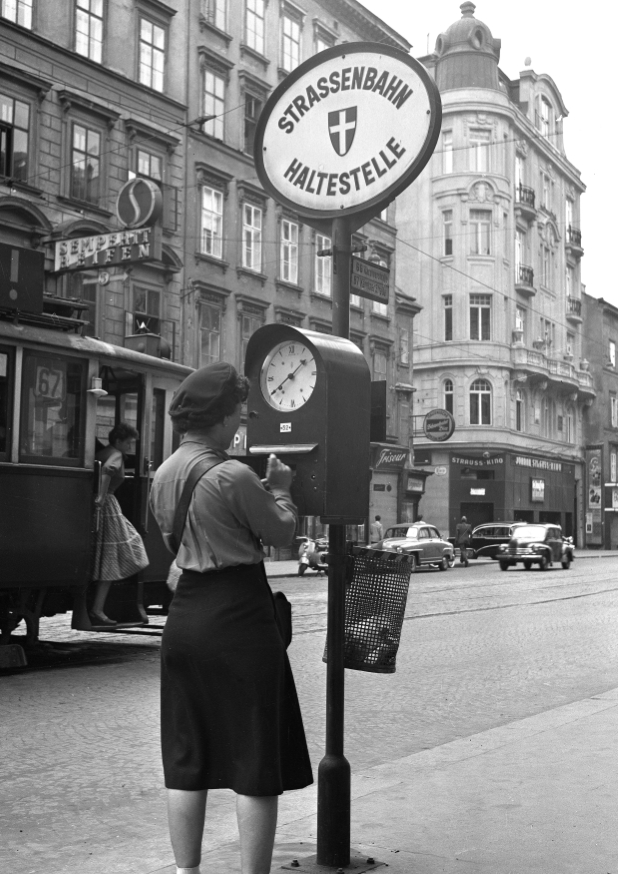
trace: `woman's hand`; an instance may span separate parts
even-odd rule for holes
[[[268,485],[272,488],[283,488],[289,490],[292,482],[292,472],[290,468],[278,459],[276,455],[271,453],[268,460],[266,474],[266,478]]]

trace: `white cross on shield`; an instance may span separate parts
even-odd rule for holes
[[[345,109],[334,111],[328,113],[328,124],[330,141],[338,155],[345,156],[351,148],[354,138],[356,130],[357,118],[357,107],[353,106]]]

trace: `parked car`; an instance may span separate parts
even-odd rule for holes
[[[522,562],[527,571],[531,568],[533,564],[538,564],[540,570],[545,570],[555,562],[560,562],[563,569],[569,569],[570,565],[574,558],[573,540],[569,537],[563,537],[561,527],[553,524],[521,524],[516,527],[508,544],[502,544],[499,549],[498,558],[501,570],[506,571],[511,566]]]
[[[371,548],[407,554],[413,557],[412,572],[419,566],[424,567],[437,567],[444,572],[454,564],[454,548],[449,542],[442,538],[440,532],[431,524],[416,522],[418,523],[402,523],[388,528],[383,539],[377,543],[371,544]]]
[[[501,544],[508,544],[516,527],[527,523],[517,522],[493,522],[491,523],[485,523],[475,527],[472,532],[470,545],[474,553],[473,558],[486,558],[497,559]]]

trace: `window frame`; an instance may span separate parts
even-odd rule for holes
[[[443,397],[444,409],[452,415],[454,415],[454,381],[450,378],[445,378],[442,385],[443,391]]]
[[[453,137],[453,130],[442,131],[442,151],[443,155],[442,160],[442,171],[443,175],[454,173],[454,160]]]
[[[221,189],[211,184],[204,183],[199,186],[200,192],[200,214],[199,225],[200,229],[199,246],[199,253],[219,260],[223,260],[223,245],[224,211],[225,192]],[[209,192],[214,195],[213,202],[220,202],[220,212],[214,209],[206,210],[205,203],[205,192]],[[212,235],[211,239],[216,243],[218,238],[218,245],[213,245],[211,252],[204,246],[205,240],[205,230],[210,231]],[[205,227],[205,219],[206,213],[215,217],[214,222],[217,226],[213,232],[212,227],[208,228]]]
[[[453,342],[453,298],[452,294],[442,295],[444,318],[444,342]]]
[[[215,116],[208,121],[203,122],[201,126],[202,132],[220,141],[224,141],[225,135],[225,108],[228,77],[223,71],[205,62],[202,72],[202,108],[205,116]],[[208,77],[212,77],[214,87],[213,90],[208,90]],[[217,93],[219,85],[221,93]]]
[[[266,12],[266,0],[245,0],[244,9],[244,40],[247,47],[261,55],[266,57],[266,28],[265,24]],[[250,18],[253,23],[258,22],[262,22],[254,29],[250,29]],[[251,6],[261,8],[261,13],[257,11],[257,8],[250,8]]]
[[[515,430],[519,432],[525,432],[526,428],[525,405],[525,392],[521,389],[516,389],[515,406]]]
[[[164,93],[168,50],[168,28],[157,19],[151,17],[141,11],[138,18],[137,39],[138,44],[137,59],[137,82],[158,93]],[[141,77],[144,66],[142,58],[143,45],[150,46],[150,63],[145,69],[150,69],[150,81],[146,81]],[[152,29],[152,39],[149,43],[143,38],[142,31],[144,23],[148,23]],[[155,29],[161,31],[163,38],[163,50],[156,46],[155,39]],[[155,70],[154,59],[155,53],[162,56],[162,70]],[[155,73],[160,75],[160,89],[153,81]]]
[[[70,199],[98,207],[103,197],[103,187],[104,181],[103,162],[105,142],[105,136],[101,127],[94,124],[89,120],[84,120],[80,117],[74,117],[69,120],[68,128],[69,132],[69,161],[68,172],[69,194]],[[88,157],[88,134],[95,134],[99,140],[98,152],[96,156],[98,163],[98,194],[96,199],[78,196],[75,192],[75,168],[74,155],[76,151]],[[86,133],[86,150],[82,152],[75,145],[75,127],[83,128]],[[87,188],[87,179],[85,183]]]
[[[0,120],[0,150],[2,146],[2,131],[5,131],[5,161],[7,165],[4,169],[11,172],[0,173],[0,179],[12,179],[20,182],[27,183],[30,169],[30,162],[32,158],[32,140],[31,133],[33,116],[31,102],[16,96],[2,86],[0,97],[11,104],[12,122]],[[15,176],[15,157],[16,153],[15,144],[16,137],[15,130],[25,136],[26,146],[26,153],[25,172]],[[23,127],[20,123],[16,123],[17,104],[27,111],[27,127]]]
[[[75,0],[74,5],[73,25],[74,29],[74,49],[75,53],[95,63],[104,64],[104,50],[106,34],[106,17],[107,5],[105,0],[101,0],[101,15],[91,11],[92,6],[98,0]],[[79,50],[78,45],[78,25],[79,11],[88,19],[88,29],[86,38],[88,46],[86,52]],[[100,23],[100,41],[92,36],[92,24],[98,20]],[[97,45],[99,46],[99,52],[93,52],[93,48]],[[99,57],[93,56],[99,53]]]
[[[491,131],[480,128],[470,128],[468,135],[470,160],[469,165],[469,171],[473,173],[489,173],[491,169],[490,150],[492,144]]]
[[[443,230],[443,257],[449,257],[453,255],[453,208],[442,210]]]
[[[281,69],[287,73],[292,72],[302,61],[302,48],[303,16],[300,11],[283,2],[281,7],[280,26],[280,57]],[[292,28],[297,27],[297,40],[294,40],[291,34],[286,34],[285,30],[286,22],[290,24]],[[295,60],[292,51],[286,51],[286,44],[297,47],[297,55]],[[287,65],[286,60],[289,58],[291,66]]]
[[[242,213],[242,268],[258,273],[262,273],[263,255],[263,231],[265,211],[263,207],[244,199],[241,205]],[[258,213],[260,218],[259,225],[253,222]],[[250,211],[251,221],[247,222],[247,211]]]
[[[610,366],[615,367],[616,365],[616,341],[609,339],[608,347],[608,351]]]
[[[483,294],[471,293],[469,303],[469,315],[470,337],[470,341],[487,342],[491,342],[492,328],[492,294]]]
[[[200,298],[198,302],[198,332],[199,336],[198,353],[198,367],[202,367],[215,362],[221,361],[222,347],[222,330],[223,324],[224,308],[221,302],[216,300]],[[203,318],[206,311],[217,314],[218,330],[206,330],[204,326]],[[204,337],[208,333],[210,347],[210,338],[216,337],[216,351],[204,356]]]
[[[11,17],[5,13],[8,4],[8,0],[0,0],[0,18],[7,20],[25,29],[32,30],[32,23],[34,8],[34,0],[14,0],[15,12],[15,17]],[[26,9],[28,13],[26,17],[28,18],[28,22],[20,21],[20,10]]]
[[[163,297],[161,289],[137,282],[132,284],[131,295],[132,293],[132,312],[134,328],[134,333],[139,333],[142,327],[138,321],[138,317],[142,317],[142,325],[146,326],[149,333],[161,334],[162,322],[162,311]],[[144,294],[146,305],[144,308],[138,309],[138,295]],[[156,312],[152,311],[150,307],[151,300],[156,300]]]
[[[491,229],[493,218],[493,214],[491,209],[470,209],[469,220],[471,230],[470,239],[470,255],[484,257],[491,256],[492,252],[492,238]],[[483,251],[484,236],[486,239],[486,251]]]
[[[316,232],[314,240],[314,274],[313,289],[314,293],[325,297],[332,298],[332,256],[319,256],[318,251],[331,248],[332,244],[331,238]],[[327,290],[323,289],[327,282],[328,286]]]
[[[286,217],[282,217],[280,222],[279,237],[280,235],[279,256],[279,277],[283,282],[287,282],[294,285],[298,285],[299,273],[299,252],[300,226],[298,222]],[[286,237],[285,228],[292,232],[290,236]],[[286,277],[286,262],[288,266],[288,274]]]
[[[470,385],[469,394],[470,416],[470,425],[492,425],[492,387],[490,381],[483,378],[478,378]],[[476,405],[476,417],[480,421],[474,421],[473,409]],[[473,397],[476,399],[473,405]]]

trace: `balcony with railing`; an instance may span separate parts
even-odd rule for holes
[[[512,344],[511,349],[511,365],[519,375],[518,379],[527,378],[534,383],[542,381],[547,383],[559,392],[565,392],[577,391],[579,397],[582,401],[596,396],[591,375],[587,370],[578,368],[573,364],[560,358],[551,357],[551,349],[545,343],[542,349],[528,349],[522,345]],[[581,366],[588,366],[585,362]]]
[[[566,247],[572,251],[576,255],[581,256],[583,253],[581,230],[571,225],[568,225],[566,235]]]
[[[534,287],[534,272],[533,268],[522,264],[516,264],[515,288],[519,292],[528,296],[532,296],[536,293],[536,289]]]
[[[521,184],[515,186],[515,205],[516,211],[519,211],[523,217],[530,221],[536,217],[536,196],[534,190]]]
[[[582,322],[582,303],[581,299],[567,296],[566,303],[566,316],[570,321],[578,324]]]

